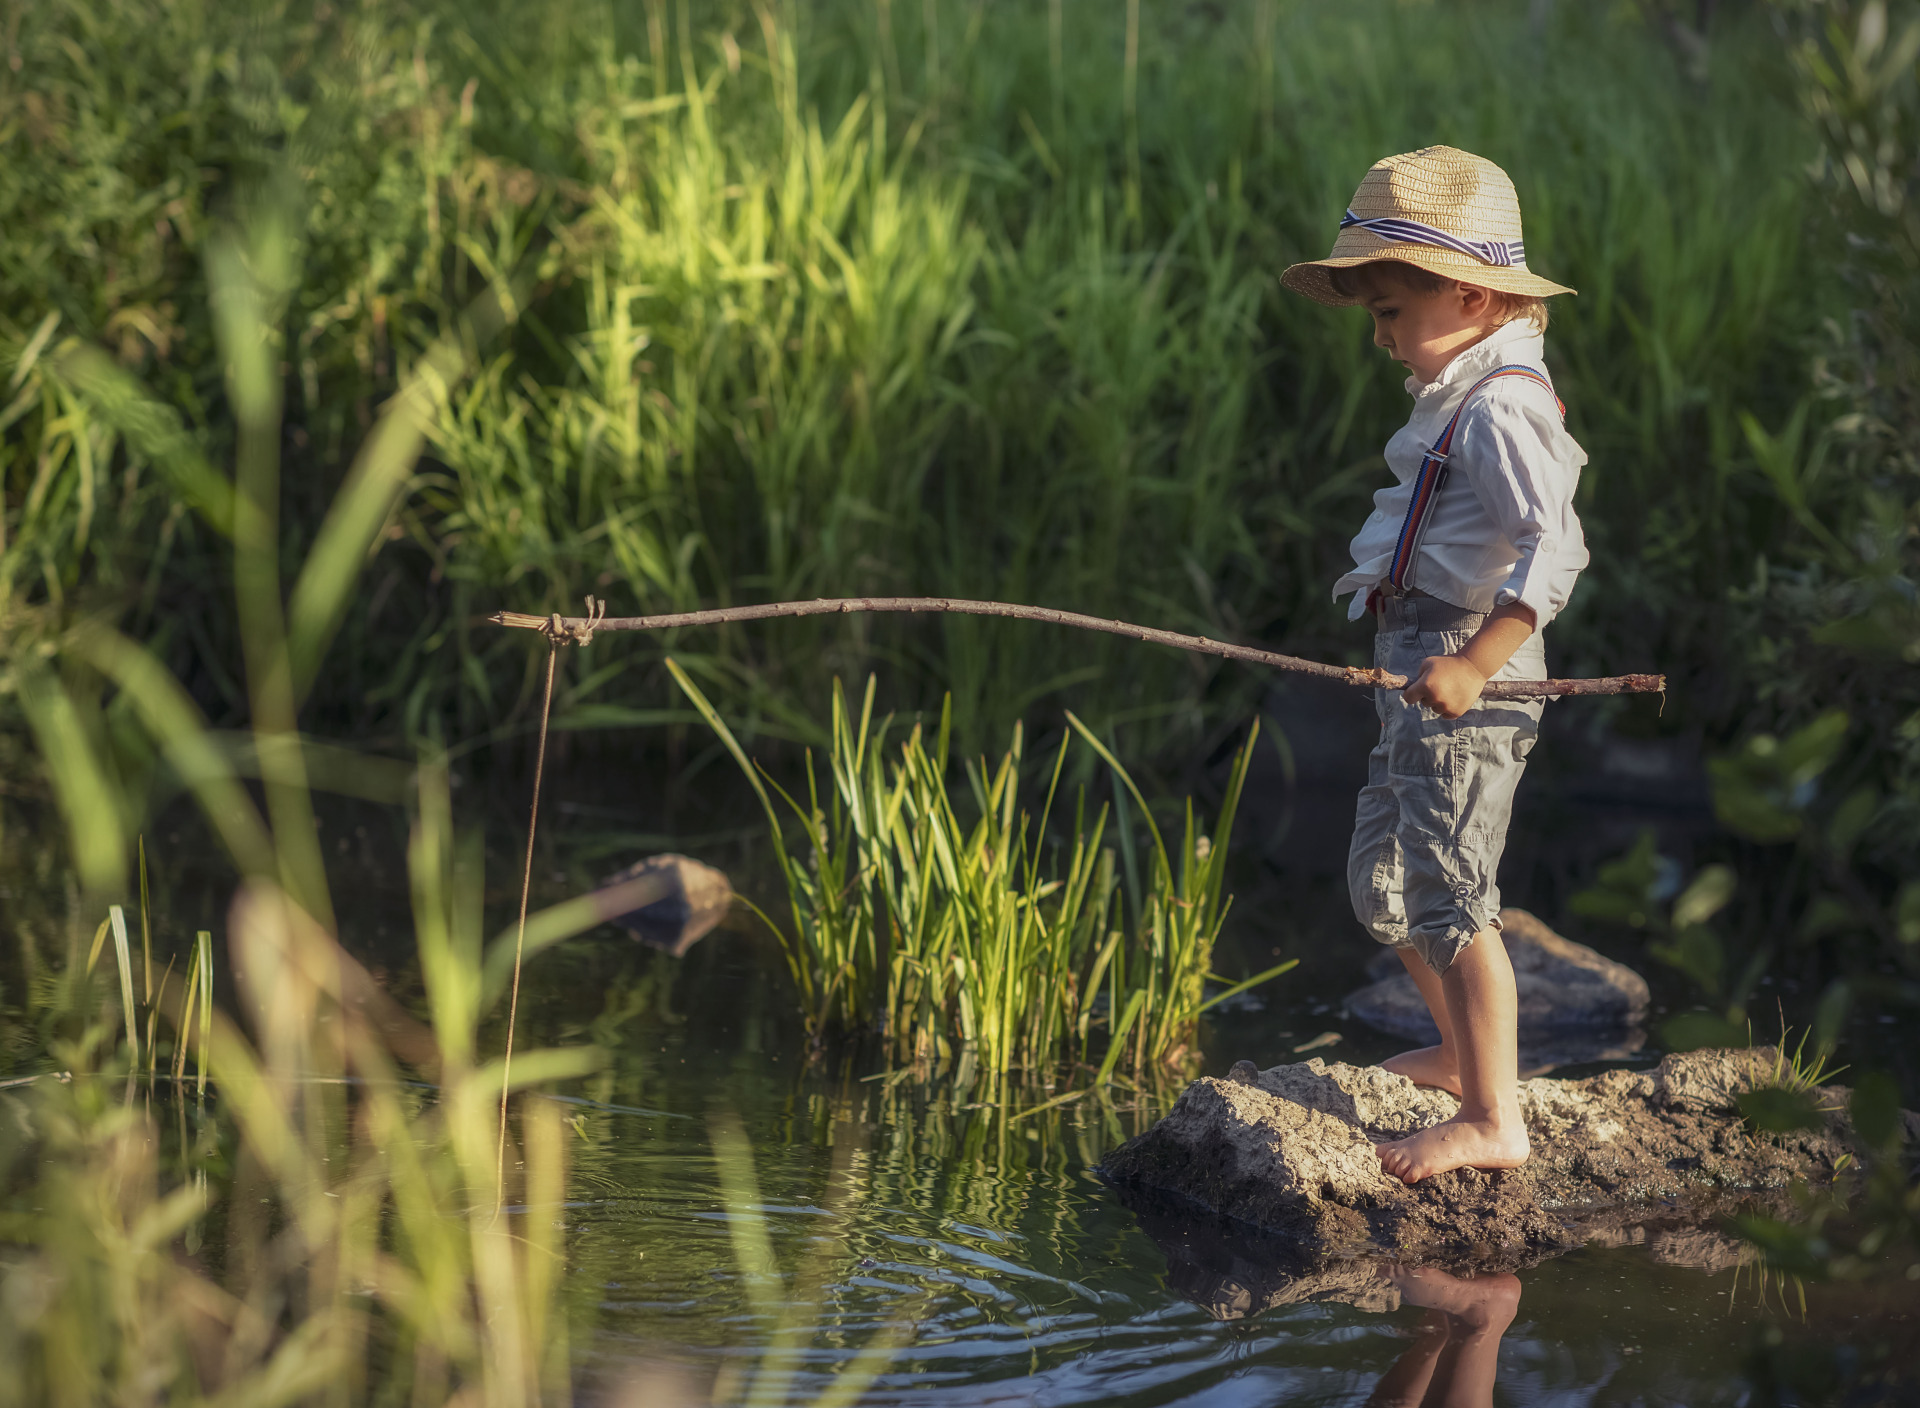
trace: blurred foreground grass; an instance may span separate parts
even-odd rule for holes
[[[175,677],[142,646],[100,621],[81,619],[17,663],[28,717],[53,782],[76,870],[65,955],[23,953],[31,977],[19,1010],[7,1010],[9,1056],[29,1071],[0,1085],[0,1404],[566,1404],[574,1395],[573,1312],[562,1294],[571,1127],[538,1088],[596,1071],[605,1053],[587,1045],[522,1052],[511,1066],[482,1047],[478,1035],[520,962],[512,933],[483,946],[482,838],[456,827],[444,758],[405,771],[368,759],[357,784],[408,810],[412,933],[428,1024],[399,1009],[338,943],[296,712],[355,580],[337,565],[360,559],[419,450],[419,404],[445,384],[428,358],[389,405],[282,596],[277,460],[281,411],[267,337],[289,297],[290,240],[281,210],[265,197],[244,222],[224,225],[210,254],[211,300],[238,421],[232,481],[205,473],[227,492],[198,509],[231,536],[257,795]],[[106,681],[136,704],[127,722],[185,784],[242,880],[224,922],[233,1001],[209,1002],[217,974],[210,932],[199,933],[185,976],[153,966],[145,845],[139,845],[139,949],[118,904],[87,946],[78,915],[127,884],[127,820],[138,804],[79,718]],[[891,1355],[885,1334],[840,1374],[823,1402],[850,1402]],[[560,908],[532,924],[549,944],[591,925]],[[730,1192],[752,1186],[745,1156],[721,1147]],[[769,1354],[761,1377],[777,1382],[787,1370]],[[21,1052],[13,1022],[32,1028]]]

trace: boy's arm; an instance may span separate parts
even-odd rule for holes
[[[1402,695],[1407,703],[1426,705],[1445,718],[1456,718],[1474,706],[1486,681],[1503,667],[1519,647],[1533,634],[1537,618],[1531,606],[1517,602],[1495,608],[1475,635],[1454,655],[1425,657],[1418,675],[1409,683]]]

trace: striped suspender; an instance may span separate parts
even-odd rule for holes
[[[1412,588],[1416,560],[1437,499],[1449,476],[1448,462],[1456,429],[1462,414],[1476,392],[1497,378],[1508,376],[1525,377],[1553,392],[1552,384],[1539,373],[1525,366],[1509,365],[1493,370],[1471,386],[1434,444],[1425,454],[1415,477],[1408,511],[1399,536],[1387,579],[1396,591],[1404,593]],[[1564,419],[1565,407],[1556,396],[1556,403]]]

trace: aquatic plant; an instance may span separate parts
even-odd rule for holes
[[[886,756],[891,719],[873,715],[877,681],[870,679],[856,717],[838,680],[834,684],[825,794],[809,752],[804,797],[795,798],[749,758],[719,713],[678,661],[668,660],[676,681],[739,765],[762,802],[788,899],[792,931],[773,923],[813,1033],[875,1031],[895,1059],[926,1068],[950,1065],[962,1086],[979,1073],[995,1086],[1014,1069],[1045,1077],[1064,1059],[1088,1060],[1096,1024],[1107,1040],[1099,1080],[1122,1064],[1137,1077],[1159,1066],[1180,1066],[1191,1054],[1216,938],[1230,902],[1224,892],[1226,854],[1258,726],[1235,756],[1212,836],[1203,831],[1189,800],[1177,849],[1170,852],[1143,796],[1109,749],[1074,715],[1052,764],[1037,816],[1022,806],[1024,731],[1018,723],[997,766],[982,759],[964,764],[969,823],[949,786],[951,711],[944,708],[934,737],[915,722],[892,760]],[[1106,844],[1107,805],[1090,814],[1081,788],[1058,844],[1049,835],[1062,776],[1076,736],[1112,769],[1122,815],[1129,796],[1151,843],[1143,877],[1135,855]],[[1279,975],[1291,961],[1234,988]],[[1124,868],[1133,912],[1121,896]]]

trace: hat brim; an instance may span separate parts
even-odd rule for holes
[[[1439,276],[1524,297],[1544,298],[1576,291],[1518,267],[1487,265],[1467,255],[1440,247],[1420,244],[1393,244],[1363,236],[1376,246],[1363,253],[1342,254],[1338,250],[1353,236],[1343,233],[1329,258],[1290,265],[1279,277],[1283,287],[1328,306],[1353,306],[1361,302],[1360,297],[1340,294],[1332,284],[1329,271],[1389,260],[1410,264]]]

